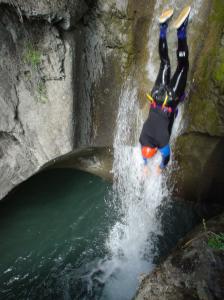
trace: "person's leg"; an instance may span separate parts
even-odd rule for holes
[[[160,27],[159,45],[158,50],[159,48],[160,63],[160,67],[158,75],[151,93],[153,97],[154,92],[161,86],[166,86],[169,84],[170,80],[170,71],[171,73],[170,66],[170,62],[168,53],[167,38],[166,40],[168,26],[168,22],[172,16],[173,14],[173,9],[168,9],[162,13],[159,19]]]
[[[160,29],[159,46],[160,66],[159,72],[153,88],[152,91],[152,97],[154,93],[161,85],[166,86],[170,83],[170,71],[171,73],[170,66],[170,61],[168,53],[168,49],[166,36],[167,32],[168,24],[166,23],[162,23],[164,24],[160,24]]]
[[[175,100],[175,107],[181,101],[181,97],[183,96],[185,89],[187,81],[187,77],[189,68],[189,55],[187,41],[187,30],[189,11],[188,14],[182,25],[177,29],[178,44],[177,55],[177,67],[175,72],[170,82],[169,89],[172,95],[173,100]]]
[[[175,72],[172,78],[169,86],[172,92],[172,95],[175,100],[179,101],[181,97],[184,93],[187,81],[187,76],[189,68],[188,51],[187,39],[186,38],[182,39],[178,38],[177,62],[177,67]]]

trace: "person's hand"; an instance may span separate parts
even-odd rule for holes
[[[149,175],[149,170],[147,165],[145,165],[143,169],[143,176],[146,177]]]
[[[156,169],[157,176],[158,175],[160,175],[161,174],[163,169],[160,169],[162,168],[158,165]]]

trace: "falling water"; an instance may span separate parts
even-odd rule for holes
[[[144,121],[142,116],[137,97],[137,89],[133,81],[131,76],[124,85],[120,98],[120,103],[114,142],[114,163],[113,167],[114,179],[112,208],[120,218],[118,220],[111,230],[107,242],[107,246],[110,252],[110,259],[102,264],[106,277],[106,283],[102,299],[128,299],[132,298],[138,285],[138,279],[140,274],[145,272],[149,273],[153,268],[153,258],[155,254],[155,248],[154,237],[161,234],[161,222],[157,212],[164,199],[169,199],[171,193],[168,189],[166,181],[168,173],[158,175],[156,171],[156,166],[160,163],[161,157],[158,153],[150,162],[148,176],[143,175],[143,164],[138,137]],[[183,112],[183,103],[179,107],[179,112],[174,124],[171,139],[171,148],[173,148],[175,143],[176,138],[181,132],[184,127]],[[154,56],[157,52],[155,47],[150,47],[149,52],[148,73],[152,83],[156,76],[155,71],[159,69],[158,60],[155,64]],[[155,40],[156,22],[151,23],[149,45],[157,45]],[[192,9],[192,15],[196,15],[201,5],[201,0],[194,2]],[[157,1],[155,8],[155,12],[160,10],[163,1]],[[174,61],[176,54],[176,49],[171,52],[171,61]],[[175,162],[171,160],[169,170],[171,169]],[[172,6],[173,1],[169,1],[167,5]],[[181,7],[183,3],[179,2],[177,4]],[[171,40],[171,44],[175,42]]]
[[[138,284],[138,278],[141,273],[148,272],[153,268],[153,255],[152,251],[153,247],[153,243],[151,237],[151,233],[160,233],[160,224],[157,220],[156,213],[157,208],[165,196],[167,196],[167,190],[162,175],[157,175],[156,168],[160,159],[159,155],[152,159],[149,169],[149,176],[143,175],[143,163],[140,148],[138,141],[139,132],[133,133],[132,129],[134,123],[140,129],[142,125],[143,121],[138,105],[137,96],[137,90],[132,81],[128,79],[121,95],[119,112],[117,120],[117,127],[114,145],[114,163],[113,167],[114,179],[114,184],[113,189],[114,193],[113,202],[113,210],[116,210],[119,219],[110,232],[107,242],[108,249],[110,250],[111,258],[107,263],[107,268],[114,277],[104,289],[104,293],[110,299],[129,299],[133,296]],[[122,290],[126,290],[125,297],[120,294]],[[130,145],[131,140],[134,146]]]
[[[107,222],[99,222],[103,214],[100,210],[99,216],[95,214],[91,224],[88,213],[94,210],[93,206],[83,207],[84,216],[77,217],[77,226],[82,220],[82,230],[86,228],[85,232],[91,236],[94,232],[90,228],[97,224],[97,230],[101,235],[99,245],[94,241],[89,244],[86,251],[80,249],[81,257],[80,261],[74,262],[78,258],[75,246],[79,240],[89,241],[75,236],[76,220],[71,207],[78,212],[76,205],[72,199],[73,206],[67,205],[72,222],[70,226],[65,221],[69,218],[59,218],[58,226],[62,227],[60,221],[65,223],[66,232],[73,234],[73,239],[63,234],[59,235],[56,227],[52,229],[56,234],[56,246],[65,244],[68,250],[63,250],[65,258],[64,262],[58,248],[53,249],[58,265],[53,265],[44,281],[40,278],[42,284],[37,283],[37,291],[31,279],[32,288],[31,292],[39,297],[39,286],[43,286],[49,282],[48,292],[54,291],[63,294],[63,299],[72,299],[69,293],[73,290],[69,284],[74,284],[74,288],[77,298],[77,289],[86,295],[86,299],[105,299],[128,300],[132,298],[138,285],[138,279],[141,273],[149,273],[154,267],[153,259],[155,254],[154,236],[162,234],[161,221],[157,213],[164,199],[170,198],[166,182],[166,173],[159,176],[156,172],[156,167],[162,158],[157,154],[150,162],[148,177],[143,174],[143,164],[138,137],[144,121],[137,97],[137,86],[133,80],[134,76],[130,76],[123,87],[120,97],[120,103],[114,142],[114,163],[113,168],[114,180],[112,197],[108,199],[108,207],[116,219],[110,230],[105,224]],[[152,21],[153,25],[150,27],[149,42],[150,46],[148,66],[150,81],[154,81],[158,65],[158,57],[156,62],[153,56],[157,55],[155,35],[156,22]],[[172,147],[183,126],[183,105],[179,110],[179,114],[174,124],[171,140]],[[57,289],[50,281],[57,277],[57,273],[62,281]],[[193,14],[197,13],[201,6],[202,0],[195,0]],[[156,1],[154,16],[161,8],[163,1]],[[84,259],[89,253],[94,253],[92,262]],[[40,268],[44,267],[42,252],[40,252]],[[49,258],[46,253],[46,262],[54,261],[54,255]],[[178,0],[174,5],[180,7],[183,3]],[[7,277],[11,269],[6,269],[5,273]],[[166,5],[171,5],[175,1],[168,1]],[[175,54],[175,49],[171,54],[172,61]],[[101,68],[96,72],[91,76],[97,76]],[[72,269],[69,258],[75,265]],[[103,243],[106,238],[106,251]],[[85,132],[90,129],[87,125]],[[95,44],[95,36],[93,36],[93,41]],[[99,226],[103,232],[98,231]],[[43,294],[47,291],[43,288]],[[63,185],[62,191],[66,190]],[[14,276],[15,281],[19,278]],[[110,234],[107,236],[107,229]],[[24,290],[21,284],[22,293]],[[43,223],[38,221],[38,225]],[[60,239],[64,242],[59,243]],[[107,252],[106,257],[102,258]],[[55,203],[55,200],[49,203]]]

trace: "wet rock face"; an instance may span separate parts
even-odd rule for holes
[[[209,22],[205,23],[206,28],[203,45],[198,54],[198,59],[194,65],[194,71],[193,80],[191,84],[191,91],[186,108],[184,118],[188,121],[184,135],[178,138],[176,151],[175,155],[178,161],[180,167],[179,172],[181,179],[177,180],[177,184],[176,188],[181,192],[182,197],[188,200],[199,202],[209,202],[208,197],[204,197],[206,193],[210,195],[210,203],[215,202],[219,205],[221,196],[224,191],[220,186],[224,184],[223,175],[218,166],[223,166],[223,155],[218,149],[223,149],[224,125],[224,87],[223,83],[224,73],[224,50],[223,41],[224,19],[224,3],[221,1],[212,1],[210,4],[209,17],[208,15]],[[217,198],[211,195],[214,190],[219,190],[219,194],[215,193]],[[216,166],[216,170],[212,166]]]
[[[208,245],[210,238],[216,233],[218,234],[224,231],[224,214],[207,222],[207,232],[201,225],[184,239],[167,259],[149,275],[142,280],[139,290],[135,299],[138,300],[185,300],[189,299],[194,300],[222,300],[224,297],[224,282],[223,278],[224,266],[224,252],[220,249],[215,249]]]
[[[43,166],[44,169],[57,168],[73,168],[94,174],[103,178],[109,181],[113,180],[112,172],[108,172],[108,170],[112,170],[113,158],[113,149],[101,147],[95,148],[76,149],[70,153],[64,155],[50,162]]]
[[[0,43],[0,71],[1,75],[0,88],[0,104],[1,108],[0,129],[0,146],[1,150],[0,167],[0,180],[1,192],[0,197],[2,197],[13,187],[31,175],[44,163],[56,156],[66,153],[72,149],[72,102],[73,98],[71,77],[72,73],[71,41],[67,40],[62,40],[58,30],[44,21],[35,22],[24,19],[22,23],[13,9],[7,6],[0,6],[1,17],[0,30],[1,34]]]
[[[88,9],[88,0],[56,0],[52,1],[48,0],[42,0],[38,1],[32,0],[1,0],[0,3],[4,3],[14,7],[21,19],[25,16],[29,18],[36,18],[43,19],[51,23],[57,23],[61,27],[66,30],[70,28],[79,22],[79,21]],[[91,2],[94,3],[94,1]]]
[[[224,47],[222,44],[224,25],[224,14],[223,12],[224,4],[218,1],[214,1],[212,4],[212,9],[210,15],[211,21],[208,26],[208,33],[206,36],[203,49],[202,48],[195,72],[195,81],[192,94],[191,95],[191,101],[189,107],[189,131],[198,132],[203,134],[207,134],[211,136],[217,136],[224,137],[224,122],[223,118],[224,110],[223,108],[224,104],[224,86],[223,82],[224,68]]]
[[[130,70],[136,63],[141,62],[138,66],[142,66],[144,61],[140,51],[146,52],[147,44],[147,29],[151,19],[152,10],[149,1],[141,0],[140,7],[148,10],[137,9],[132,0],[128,1],[111,0],[105,1],[68,1],[13,1],[1,0],[0,5],[0,57],[0,71],[1,75],[0,88],[0,104],[2,108],[0,123],[0,176],[1,198],[15,186],[33,174],[48,161],[65,154],[79,147],[99,146],[110,147],[113,143],[120,93],[124,82]],[[139,38],[139,30],[145,33]],[[136,36],[138,44],[142,47],[136,48]]]
[[[143,79],[137,77],[140,72],[142,77],[147,59],[147,50],[148,28],[151,20],[153,1],[142,0],[138,2],[138,9],[132,0],[126,1],[112,0],[105,1],[98,1],[96,6],[85,15],[82,26],[76,32],[76,37],[79,47],[76,48],[76,58],[75,63],[76,67],[75,80],[75,110],[79,112],[77,116],[75,132],[75,141],[77,148],[84,145],[105,146],[109,146],[113,144],[114,134],[121,90],[127,76],[132,68],[136,69],[135,73],[136,79],[140,85],[143,85]],[[139,38],[139,31],[143,32]],[[80,101],[80,99],[85,99],[85,101]]]
[[[134,68],[134,76],[139,94],[139,100],[144,111],[149,110],[144,96],[151,88],[159,67],[157,44],[158,27],[153,16],[158,15],[164,5],[163,1],[133,1],[108,0],[82,1],[68,0],[64,1],[0,0],[1,17],[0,34],[0,70],[1,74],[0,91],[1,114],[0,125],[1,139],[5,139],[1,146],[1,151],[4,155],[4,159],[0,160],[1,170],[9,170],[1,176],[2,196],[14,186],[32,174],[48,161],[70,151],[74,148],[94,146],[110,147],[113,143],[120,94],[124,82],[130,72]],[[177,143],[177,156],[183,177],[179,176],[178,187],[184,198],[198,197],[198,191],[192,196],[189,191],[195,191],[194,186],[206,172],[207,162],[219,142],[216,137],[220,138],[223,134],[222,99],[223,89],[222,82],[223,42],[222,19],[219,14],[215,20],[220,25],[208,30],[210,38],[202,45],[201,31],[204,27],[208,9],[211,1],[205,0],[201,9],[201,1],[192,4],[197,12],[194,28],[189,34],[190,57],[192,69],[190,75],[194,74],[194,67],[197,61],[198,47],[203,50],[196,67],[194,87],[187,110],[186,119],[190,119],[187,131],[189,138],[181,137]],[[176,33],[169,32],[169,41],[171,62],[175,65]],[[205,58],[210,45],[217,44],[217,51],[211,56],[214,60],[211,68]],[[214,1],[211,13],[224,11],[215,7],[220,1]],[[182,1],[176,1],[177,9],[182,8]],[[213,74],[211,80],[207,80],[207,74]],[[9,138],[7,149],[7,154],[4,146]],[[146,68],[149,59],[150,71]],[[195,170],[195,160],[199,167]],[[202,150],[207,154],[200,155]],[[206,79],[206,84],[200,81]],[[209,135],[214,135],[212,141]],[[213,29],[216,34],[212,35]]]

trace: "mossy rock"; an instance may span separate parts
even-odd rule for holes
[[[222,46],[219,50],[218,57],[217,55],[217,60],[215,68],[215,71],[213,75],[213,78],[220,89],[221,93],[224,94],[224,46]]]
[[[193,75],[194,81],[188,103],[186,104],[185,117],[188,121],[188,125],[184,134],[177,139],[176,144],[175,155],[178,162],[179,170],[173,175],[176,179],[175,187],[175,191],[180,196],[187,200],[198,202],[204,201],[212,203],[218,201],[218,198],[223,195],[223,171],[221,167],[223,164],[223,154],[220,149],[224,150],[223,142],[224,130],[224,27],[224,1],[215,0],[211,2],[211,8],[207,23],[204,28],[205,36],[200,36],[203,42],[203,46],[200,50],[196,65],[192,66],[195,71]]]
[[[201,50],[199,59],[196,67],[194,89],[190,96],[190,103],[188,112],[189,116],[189,131],[205,133],[214,136],[224,136],[224,118],[223,120],[224,111],[224,47],[221,41],[223,37],[224,21],[224,2],[222,1],[216,0],[212,2],[212,7],[207,30],[204,31],[207,32],[203,49]]]
[[[132,38],[132,44],[133,54],[129,60],[129,64],[133,66],[134,70],[134,74],[135,78],[138,83],[138,97],[141,109],[142,108],[143,110],[147,103],[146,94],[150,90],[149,85],[150,84],[146,68],[148,61],[149,57],[148,40],[149,28],[150,24],[153,19],[153,16],[155,1],[140,0],[138,1],[132,0],[128,2],[128,14],[132,20],[132,30],[131,34]]]
[[[177,159],[179,164],[179,169],[175,172],[176,182],[176,187],[175,192],[180,196],[186,200],[196,202],[200,197],[200,189],[199,187],[205,178],[204,176],[206,172],[207,163],[213,156],[213,152],[216,147],[219,140],[218,138],[211,138],[211,137],[199,134],[195,134],[187,134],[179,137],[177,140],[175,152],[175,159]]]
[[[144,276],[140,284],[135,300],[197,300],[206,300],[210,299],[223,300],[224,298],[223,280],[224,262],[223,249],[215,249],[210,246],[208,242],[211,235],[221,236],[219,235],[224,232],[224,214],[205,222],[207,229],[206,231],[202,223],[198,226],[181,240],[179,242],[168,257],[148,275]]]

